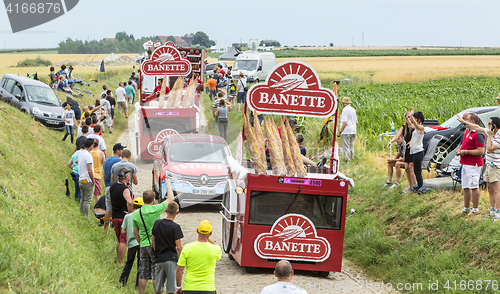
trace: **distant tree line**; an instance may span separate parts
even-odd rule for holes
[[[125,32],[120,32],[115,35],[114,40],[110,39],[96,40],[87,41],[67,39],[59,43],[57,49],[59,54],[98,54],[121,53],[140,53],[144,52],[143,44],[151,39],[155,43],[160,40],[155,36],[145,37],[136,40],[132,34],[129,35]],[[197,45],[203,47],[209,47],[215,44],[204,32],[200,31],[194,34],[190,34],[193,38],[193,45]],[[171,41],[175,43],[175,38],[172,36],[168,36],[166,41]]]
[[[280,42],[279,42],[275,40],[262,40],[261,42],[260,40],[259,46],[264,46],[269,47],[267,46],[281,47],[281,46]]]

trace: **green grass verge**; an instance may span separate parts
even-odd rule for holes
[[[0,217],[4,220],[0,225],[0,292],[15,293],[95,293],[103,291],[110,293],[135,293],[133,282],[124,288],[117,282],[123,268],[116,266],[115,239],[112,229],[108,236],[97,226],[98,220],[92,216],[85,218],[79,213],[79,204],[73,200],[74,186],[67,163],[74,150],[74,146],[67,140],[62,143],[63,132],[49,130],[40,124],[11,106],[0,103],[0,122],[5,126],[15,126],[0,132],[0,192]],[[108,133],[103,134],[109,150],[127,127],[127,121],[122,117],[115,117],[115,129],[112,135]],[[95,97],[85,94],[83,98],[75,98],[81,106],[94,104]],[[126,79],[125,75],[110,77],[105,81],[115,88],[114,84]],[[69,198],[65,197],[64,172],[68,175],[71,194]],[[102,84],[90,83],[88,90],[100,94],[102,90]],[[61,101],[66,101],[64,93],[56,92]],[[135,277],[135,269],[132,269],[131,277]]]

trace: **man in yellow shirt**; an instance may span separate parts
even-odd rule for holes
[[[102,185],[101,181],[102,175],[102,170],[105,157],[104,153],[100,150],[98,149],[99,141],[97,138],[93,138],[94,142],[92,151],[90,151],[90,155],[92,156],[94,164],[94,171],[93,169],[95,179],[94,194],[96,199],[96,203],[98,202],[102,193]]]
[[[212,294],[216,293],[214,278],[214,274],[217,260],[220,260],[222,253],[221,248],[208,238],[212,235],[212,224],[206,220],[200,223],[197,230],[198,236],[198,240],[188,244],[183,248],[177,264],[176,277],[176,283],[177,285],[175,294],[203,293]],[[186,267],[186,272],[184,282],[184,286],[182,286],[182,278],[184,271]]]

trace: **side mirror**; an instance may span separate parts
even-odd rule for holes
[[[162,154],[161,153],[157,153],[153,155],[154,159],[157,160],[162,160],[163,158]]]
[[[262,66],[259,66],[258,69],[258,71],[262,71]]]
[[[21,95],[19,94],[15,94],[15,97],[19,100],[21,100]]]

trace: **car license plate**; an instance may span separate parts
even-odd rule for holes
[[[59,121],[53,120],[47,120],[46,122],[49,124],[58,125],[59,123]]]
[[[215,191],[214,189],[194,189],[194,194],[212,195],[216,192]]]

